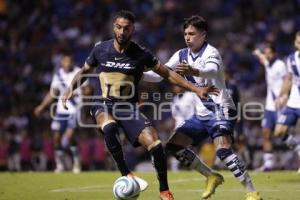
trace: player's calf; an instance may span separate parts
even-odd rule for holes
[[[153,165],[156,170],[160,186],[160,191],[168,191],[169,189],[167,178],[167,166],[166,155],[160,140],[157,140],[150,145],[147,148],[151,156]]]
[[[219,159],[223,161],[227,167],[233,174],[242,184],[245,188],[247,192],[252,192],[256,191],[252,183],[252,181],[245,167],[241,161],[239,159],[236,154],[235,155],[231,149],[223,148],[219,148],[216,153],[219,158]]]
[[[129,174],[130,172],[126,164],[123,153],[121,145],[117,137],[118,133],[118,125],[115,123],[113,122],[106,125],[102,128],[102,131],[104,135],[104,139],[107,147],[112,156],[116,163],[123,177]]]
[[[211,175],[212,173],[212,169],[211,169],[204,163],[202,161],[193,151],[180,145],[178,145],[170,142],[166,144],[166,149],[167,153],[172,155],[183,165],[189,168],[197,171],[203,175],[207,177]]]

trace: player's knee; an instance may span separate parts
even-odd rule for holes
[[[185,148],[183,146],[168,142],[168,144],[167,142],[165,149],[166,147],[166,153],[169,155],[175,155],[175,154]]]
[[[118,125],[114,122],[110,122],[112,123],[106,124],[102,129],[102,133],[103,131],[104,135],[109,135],[116,134],[118,131]]]
[[[216,149],[220,149],[224,148],[227,149],[231,149],[232,143],[232,139],[230,135],[221,135],[223,136],[219,136],[215,138],[214,139],[214,144],[216,148]]]
[[[277,137],[284,136],[287,132],[288,129],[287,126],[286,126],[279,124],[278,125],[277,124],[275,128],[274,135]]]
[[[223,160],[229,156],[233,154],[232,150],[227,148],[221,148],[217,150],[216,153],[216,154],[220,160]]]
[[[162,149],[163,151],[163,148],[160,140],[157,140],[155,141],[148,146],[147,149],[149,151],[156,151],[158,149]]]
[[[148,150],[151,156],[153,156],[154,159],[164,161],[166,156],[165,153],[164,149],[160,140],[156,140],[156,141],[152,143],[152,144],[148,146]]]

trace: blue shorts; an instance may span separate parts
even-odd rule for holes
[[[272,129],[272,131],[275,127],[277,120],[277,113],[278,112],[274,111],[265,110],[264,114],[264,118],[263,118],[261,126],[264,128]]]
[[[237,115],[236,117],[237,112],[234,110],[229,110],[229,117],[225,117],[222,113],[223,112],[218,112],[205,116],[194,115],[189,119],[184,121],[175,131],[184,134],[192,139],[193,141],[192,145],[196,146],[197,145],[204,140],[209,137],[213,139],[217,137],[225,135],[230,135],[233,139],[234,124],[235,126]]]
[[[135,147],[140,146],[139,141],[138,143],[138,138],[143,129],[147,127],[151,126],[151,124],[147,117],[142,114],[139,110],[137,106],[137,104],[125,102],[124,104],[120,103],[117,103],[105,104],[101,102],[97,102],[97,105],[94,105],[91,110],[91,113],[94,118],[100,113],[105,112],[109,113],[123,130],[125,135],[131,144]]]
[[[67,128],[75,129],[77,126],[76,119],[76,115],[74,114],[61,114],[57,113],[55,117],[51,124],[51,130],[54,132],[60,132],[58,133],[63,134]]]
[[[292,108],[287,106],[287,108],[286,106],[280,115],[279,115],[277,123],[279,124],[283,124],[288,126],[291,127],[291,126],[295,126],[297,123],[298,118],[300,118],[300,109]]]

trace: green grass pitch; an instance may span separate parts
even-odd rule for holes
[[[113,200],[112,187],[113,182],[119,177],[119,172],[89,172],[77,174],[67,173],[57,174],[49,173],[26,172],[28,173],[0,173],[0,200]],[[300,175],[293,171],[275,171],[277,172],[259,173],[251,172],[252,178],[257,188],[260,192],[264,200],[300,200]],[[205,179],[200,175],[195,172],[182,171],[180,172],[170,172],[169,177],[170,187],[176,200],[200,200],[201,194],[205,185]],[[221,171],[225,178],[225,182],[217,189],[216,194],[209,199],[214,200],[240,200],[245,199],[245,194],[241,185],[234,179],[230,173],[226,171]],[[141,173],[135,173],[151,183],[148,189],[140,195],[139,200],[154,200],[158,199],[158,185],[156,181],[156,177],[154,172]]]

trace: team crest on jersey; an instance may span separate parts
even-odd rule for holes
[[[102,63],[102,65],[108,67],[112,68],[127,69],[133,69],[134,67],[129,64],[131,63],[123,63],[110,61],[106,61],[106,63]]]

